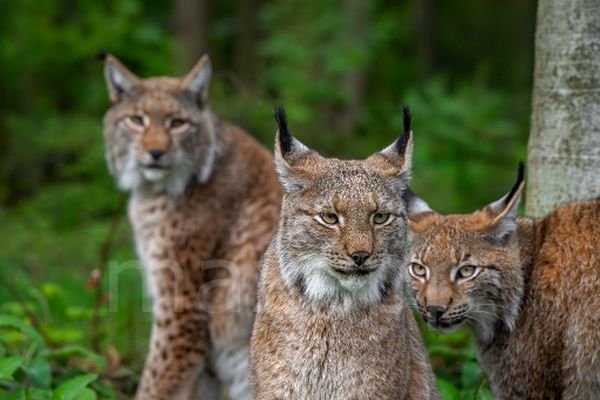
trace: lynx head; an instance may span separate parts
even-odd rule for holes
[[[288,287],[320,306],[328,306],[335,310],[347,311],[355,307],[363,307],[381,300],[387,292],[398,287],[407,248],[406,240],[407,228],[406,211],[401,196],[406,187],[411,166],[412,134],[408,109],[404,109],[405,133],[390,146],[364,160],[342,160],[323,157],[300,142],[289,134],[283,109],[279,108],[274,113],[279,126],[275,148],[275,164],[285,193],[283,201],[279,232],[276,238],[277,248],[282,274]]]
[[[410,231],[414,236],[408,269],[418,311],[429,325],[442,332],[450,331],[464,324],[471,326],[479,340],[489,342],[498,330],[510,330],[514,328],[523,293],[524,281],[519,254],[516,215],[523,184],[523,166],[521,163],[516,183],[510,192],[499,200],[472,214],[443,216],[432,211],[425,202],[407,190],[404,196],[407,206]]]
[[[174,196],[182,193],[193,176],[201,183],[206,182],[210,177],[217,147],[217,141],[213,118],[208,105],[208,91],[211,74],[211,65],[207,55],[202,56],[189,73],[181,78],[159,77],[139,79],[111,54],[105,57],[105,77],[112,106],[105,115],[104,128],[107,161],[111,172],[117,179],[119,186],[124,190],[145,187],[157,192],[166,191]]]

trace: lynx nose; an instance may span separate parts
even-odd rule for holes
[[[431,305],[426,307],[426,309],[435,319],[437,323],[443,314],[445,313],[446,309],[445,307],[437,305]]]
[[[154,150],[150,150],[149,153],[152,157],[154,161],[158,161],[162,156],[164,153],[164,151],[159,149],[152,149]]]
[[[365,251],[359,251],[352,254],[351,257],[356,265],[359,266],[363,265],[370,255],[371,254]]]

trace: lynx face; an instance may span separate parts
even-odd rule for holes
[[[174,195],[181,194],[194,174],[201,183],[209,179],[216,150],[216,135],[213,118],[209,108],[207,91],[210,78],[210,64],[207,56],[203,57],[187,76],[180,78],[160,78],[140,79],[134,75],[112,56],[107,56],[105,74],[113,106],[105,116],[105,134],[107,157],[110,170],[116,177],[121,189],[134,189],[144,185],[155,191],[166,191]]]
[[[310,150],[287,133],[284,116],[279,116],[280,126],[276,151],[276,164],[285,192],[277,245],[284,278],[288,286],[298,288],[303,295],[320,304],[339,305],[343,309],[370,304],[379,300],[390,287],[398,285],[406,250],[407,219],[401,196],[406,184],[408,170],[410,166],[411,132],[386,149],[363,161],[327,159]]]
[[[524,283],[516,234],[516,211],[522,184],[520,179],[512,192],[500,200],[473,214],[443,216],[434,212],[422,201],[408,191],[404,197],[407,203],[411,230],[415,235],[407,269],[416,302],[417,309],[427,324],[441,332],[451,331],[465,324],[473,328],[478,338],[486,342],[491,339],[495,331],[502,329],[513,330],[523,292]]]

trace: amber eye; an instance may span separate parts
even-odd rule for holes
[[[169,123],[169,128],[173,129],[176,128],[180,127],[187,123],[184,119],[178,118],[173,118],[175,119],[171,119]]]
[[[410,267],[410,271],[412,275],[418,278],[425,278],[427,274],[427,268],[424,266],[420,264],[416,263],[411,263]]]
[[[132,124],[142,127],[144,126],[144,120],[142,116],[137,115],[133,115],[128,117]]]
[[[464,279],[469,278],[473,276],[477,270],[477,267],[472,265],[464,265],[457,270],[456,277],[458,279]]]
[[[375,213],[373,216],[373,223],[379,225],[384,224],[390,220],[391,214],[389,213]]]
[[[325,223],[331,225],[337,224],[338,222],[338,217],[336,214],[332,213],[321,213],[320,216],[321,220]]]

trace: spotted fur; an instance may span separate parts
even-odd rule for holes
[[[248,368],[249,343],[255,304],[259,261],[276,226],[280,204],[281,189],[274,172],[270,153],[245,132],[214,115],[208,104],[208,87],[210,79],[210,64],[207,56],[203,56],[189,74],[181,78],[162,77],[139,79],[112,56],[107,55],[105,73],[112,105],[104,118],[107,162],[121,189],[130,190],[129,216],[134,230],[136,245],[153,299],[153,323],[148,355],[136,397],[143,400],[162,399],[219,398],[219,382],[225,385],[232,399],[249,399]]]
[[[507,196],[472,214],[443,216],[434,212],[421,200],[409,192],[405,195],[411,228],[415,235],[409,271],[418,309],[425,321],[439,331],[445,332],[464,325],[474,332],[481,362],[498,399],[593,399],[600,398],[600,267],[600,200],[569,204],[559,207],[542,219],[516,218],[516,210],[523,185],[521,169],[517,183]],[[455,274],[460,266],[472,266],[477,269],[469,279]]]
[[[438,399],[431,368],[416,323],[403,297],[402,266],[405,260],[407,221],[401,197],[410,167],[412,133],[409,128],[397,142],[364,161],[346,161],[322,157],[292,137],[288,130],[283,109],[275,111],[279,127],[275,152],[276,166],[285,191],[279,228],[266,253],[259,286],[259,299],[251,346],[251,380],[257,399]]]

